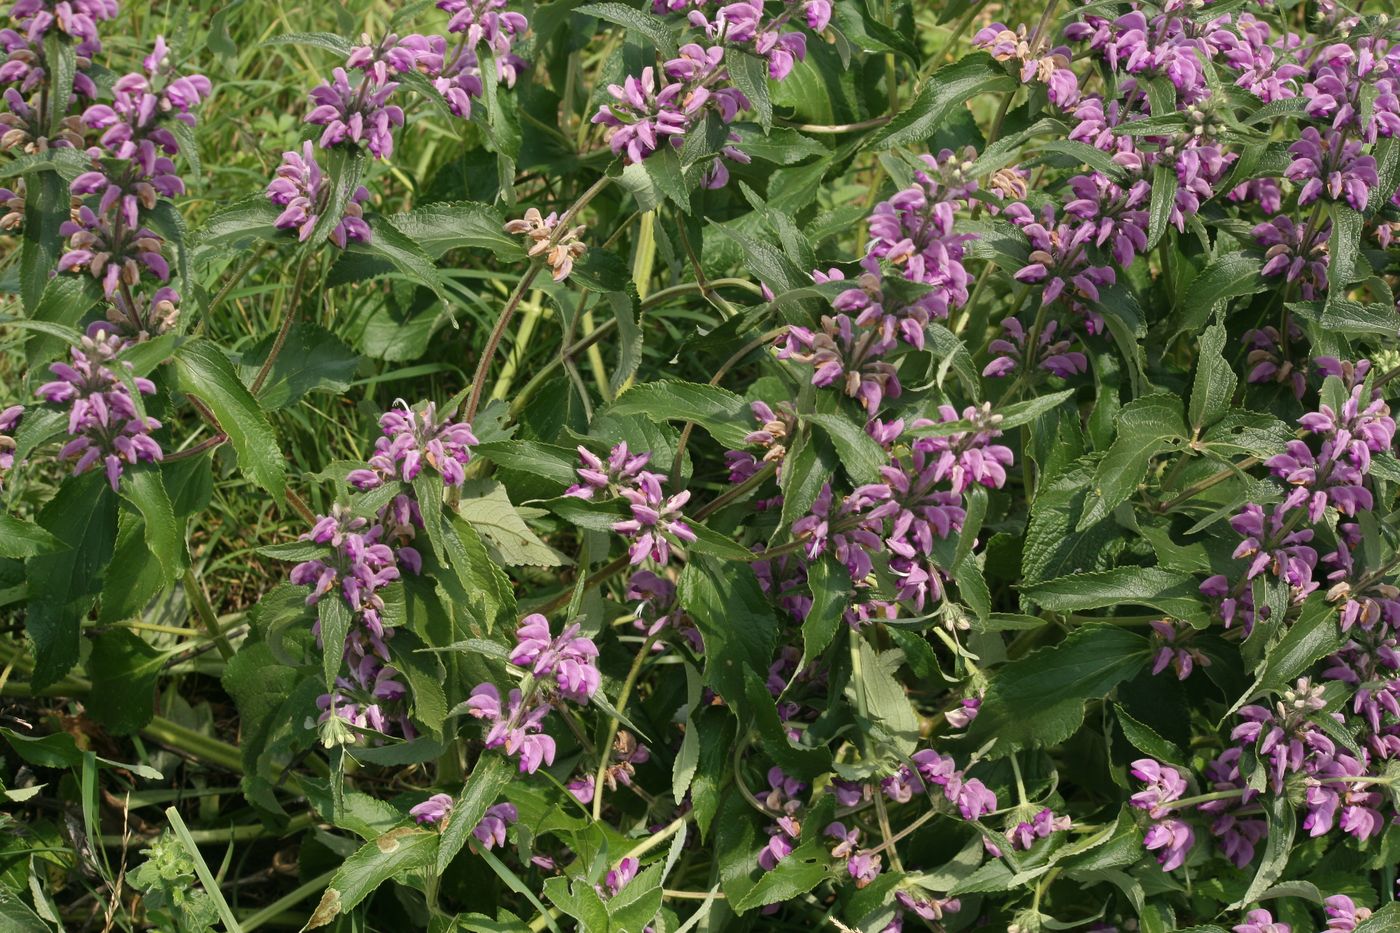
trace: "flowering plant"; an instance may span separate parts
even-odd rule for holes
[[[1392,405],[1400,360],[1400,18],[1337,0],[1114,0],[1080,5],[831,0],[360,3],[353,14],[257,0],[211,3],[204,21],[179,24],[136,0],[16,0],[5,7],[0,222],[8,263],[0,407],[0,608],[5,616],[0,914],[17,929],[250,930],[273,922],[371,930],[652,931],[779,929],[1382,933],[1400,928],[1400,470]]]

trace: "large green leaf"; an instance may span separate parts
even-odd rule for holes
[[[1194,334],[1203,327],[1216,304],[1231,298],[1254,294],[1267,288],[1270,281],[1261,275],[1262,261],[1260,257],[1240,252],[1224,253],[1212,260],[1190,284],[1183,296],[1176,313],[1175,334]]]
[[[925,144],[959,107],[975,96],[1013,90],[1015,84],[1004,68],[985,53],[978,52],[941,68],[929,77],[916,97],[879,132],[872,137],[869,144],[887,149],[899,146],[915,146]]]
[[[165,656],[131,630],[116,628],[103,633],[95,639],[86,667],[92,682],[93,696],[101,698],[101,702],[89,703],[88,711],[96,721],[115,734],[129,735],[145,727],[153,719],[157,680],[164,666]]]
[[[1171,616],[1189,618],[1204,612],[1205,604],[1199,592],[1199,581],[1193,575],[1151,567],[1118,567],[1111,570],[1074,574],[1024,587],[1023,592],[1027,598],[1051,611],[1072,612],[1116,606],[1122,604],[1148,606]]]
[[[436,850],[436,866],[439,873],[444,872],[466,843],[468,836],[510,781],[513,768],[512,762],[503,755],[488,751],[481,756],[455,800],[450,820],[443,830],[441,844]]]
[[[1045,648],[1003,666],[993,677],[976,720],[971,724],[970,739],[975,744],[995,740],[994,755],[1006,755],[1020,747],[1032,745],[1054,745],[1070,737],[1083,722],[1085,702],[1106,696],[1117,684],[1136,675],[1152,653],[1149,641],[1137,633],[1111,625],[1091,624],[1080,627],[1060,644]]]
[[[55,171],[29,174],[19,262],[20,292],[24,309],[32,313],[38,306],[63,247],[60,227],[70,216],[68,185]]]
[[[679,601],[693,617],[705,641],[705,683],[713,687],[737,713],[745,703],[745,672],[766,670],[771,661],[778,634],[777,620],[752,570],[745,565],[723,564],[706,556],[688,563],[681,575],[678,588]]]
[[[312,929],[326,925],[352,909],[383,883],[408,871],[426,868],[434,864],[439,848],[439,836],[437,832],[410,827],[400,827],[389,831],[363,846],[347,859],[336,872],[305,928]]]
[[[240,468],[255,483],[280,501],[284,490],[286,461],[279,448],[272,428],[257,402],[237,376],[231,363],[214,344],[196,339],[180,347],[174,358],[182,389],[205,404],[213,414],[234,448]]]
[[[1186,440],[1188,432],[1183,416],[1181,400],[1178,396],[1162,393],[1137,398],[1121,409],[1117,415],[1115,440],[1098,466],[1087,501],[1087,506],[1076,527],[1076,531],[1082,531],[1108,515],[1134,492],[1142,481],[1152,458],[1181,444]]]
[[[78,662],[80,625],[100,591],[103,574],[111,558],[116,535],[116,496],[111,492],[101,471],[87,473],[65,483],[39,515],[39,524],[67,547],[63,551],[30,558],[26,565],[30,596],[25,628],[34,647],[35,661],[32,679],[34,689],[41,689],[58,681]]]
[[[607,410],[614,414],[639,414],[655,422],[676,421],[695,421],[727,448],[741,448],[745,446],[744,438],[753,430],[748,406],[742,398],[727,390],[714,386],[670,380],[638,384],[627,391]]]
[[[1191,392],[1187,419],[1196,433],[1217,421],[1228,412],[1238,380],[1228,361],[1222,356],[1227,334],[1224,326],[1218,323],[1207,329],[1201,338],[1197,357],[1196,372]]]

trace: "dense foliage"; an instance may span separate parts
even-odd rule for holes
[[[1400,463],[1389,399],[1400,371],[1400,20],[1361,0],[1109,0],[1071,5],[841,0],[437,0],[382,2],[15,0],[0,35],[5,262],[0,427],[3,738],[0,924],[5,930],[315,928],[448,931],[1039,930],[1383,933],[1400,929]]]

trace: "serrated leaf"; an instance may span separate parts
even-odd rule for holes
[[[650,41],[665,60],[673,58],[677,56],[677,47],[670,30],[665,27],[659,18],[618,2],[601,2],[586,4],[575,9],[576,13],[599,18],[623,27]]]
[[[734,45],[725,49],[724,61],[733,84],[750,100],[757,121],[766,132],[772,125],[773,111],[768,89],[768,64],[764,58]]]
[[[1165,160],[1154,167],[1149,210],[1149,221],[1145,251],[1154,248],[1165,232],[1169,224],[1179,186],[1175,165]]]
[[[1143,480],[1153,457],[1173,448],[1186,440],[1187,430],[1182,413],[1181,399],[1175,395],[1161,393],[1138,398],[1122,408],[1117,415],[1115,439],[1098,466],[1086,501],[1087,507],[1075,530],[1081,531],[1110,514],[1117,506],[1131,496]]]
[[[1015,84],[1004,68],[985,53],[978,52],[938,69],[927,80],[916,97],[880,131],[873,136],[867,145],[888,149],[897,147],[925,144],[953,113],[959,107],[975,96],[1011,90]]]
[[[180,347],[174,358],[182,389],[201,400],[213,413],[234,449],[240,468],[258,485],[280,502],[284,491],[286,461],[279,448],[273,431],[257,402],[238,378],[231,363],[214,344],[196,339]]]
[[[1139,751],[1157,760],[1185,766],[1186,758],[1176,744],[1164,738],[1153,729],[1131,715],[1121,705],[1114,703],[1113,708],[1125,736],[1130,744]]]
[[[824,432],[835,448],[843,467],[854,483],[859,484],[878,482],[880,476],[879,469],[890,462],[889,454],[861,426],[854,423],[846,416],[841,414],[813,413],[802,416]]]
[[[61,252],[64,240],[60,232],[61,225],[68,220],[70,213],[68,187],[55,171],[30,174],[27,184],[19,264],[19,278],[22,306],[28,312],[35,312]]]
[[[383,219],[435,260],[454,248],[474,248],[488,250],[502,262],[517,261],[524,257],[524,249],[520,240],[503,231],[504,219],[496,209],[488,205],[469,201],[435,202],[418,206],[407,212],[389,215]]]
[[[1125,604],[1148,606],[1173,617],[1187,619],[1205,612],[1205,604],[1199,592],[1199,582],[1193,575],[1151,567],[1119,567],[1110,570],[1075,574],[1024,587],[1023,592],[1027,598],[1051,611],[1070,612],[1109,607]]]
[[[672,380],[661,380],[637,385],[627,390],[608,409],[609,413],[621,415],[642,415],[654,422],[679,421],[692,421],[701,426],[725,447],[736,449],[746,447],[744,439],[750,432],[752,423],[748,405],[740,396],[720,387]]]
[[[127,469],[120,483],[120,494],[139,511],[144,521],[146,546],[163,568],[165,582],[173,580],[183,572],[185,553],[184,535],[158,469],[152,468]]]
[[[1357,278],[1357,268],[1360,257],[1360,243],[1364,225],[1363,215],[1344,203],[1338,202],[1332,204],[1332,227],[1328,242],[1328,302],[1343,298],[1348,288]]]
[[[1216,303],[1232,298],[1255,294],[1269,286],[1269,281],[1260,274],[1263,264],[1259,257],[1240,252],[1222,254],[1213,259],[1191,283],[1181,298],[1174,334],[1195,333],[1203,327]]]
[[[501,561],[507,566],[529,565],[543,567],[562,566],[569,562],[566,557],[544,543],[529,527],[511,502],[504,485],[493,480],[469,481],[463,485],[461,498],[457,507],[457,515],[478,532],[499,555]]]
[[[116,535],[116,499],[101,472],[90,472],[67,481],[39,514],[38,523],[66,546],[62,551],[28,558],[26,568],[30,597],[24,626],[34,648],[35,662],[31,679],[33,689],[40,690],[60,680],[78,661],[80,626],[100,590],[103,574],[111,558]]]
[[[317,603],[324,684],[328,692],[335,692],[335,681],[342,669],[344,648],[352,621],[351,611],[343,600],[338,587],[322,597]]]
[[[400,827],[389,831],[364,845],[346,860],[336,872],[304,929],[312,929],[327,925],[356,906],[383,883],[407,871],[420,869],[433,865],[439,849],[439,836],[437,832],[410,827]]]
[[[1090,624],[1076,628],[1065,641],[1004,665],[993,677],[977,717],[969,731],[969,741],[976,745],[996,739],[993,754],[1002,755],[1028,745],[1054,745],[1070,737],[1083,722],[1085,701],[1105,697],[1117,684],[1136,675],[1149,658],[1150,644],[1145,637],[1117,626]]]
[[[439,873],[444,872],[466,843],[468,836],[510,781],[513,768],[512,762],[503,755],[488,751],[480,757],[455,800],[449,824],[443,829],[441,844],[436,850],[436,865]]]
[[[735,912],[741,914],[765,905],[788,902],[808,892],[827,878],[830,873],[831,858],[824,845],[814,841],[797,846],[770,871],[766,871],[755,885],[746,892],[734,905]]]
[[[1208,328],[1202,336],[1197,357],[1196,372],[1189,403],[1188,418],[1191,426],[1198,431],[1220,419],[1228,411],[1237,383],[1237,378],[1232,368],[1223,355],[1226,333],[1224,326],[1218,323]]]
[[[706,556],[687,563],[678,583],[678,601],[693,616],[706,645],[704,673],[705,683],[715,689],[737,713],[745,704],[745,671],[766,670],[771,661],[778,634],[777,620],[752,570],[744,565],[722,564]]]
[[[1264,842],[1262,855],[1255,875],[1245,892],[1229,909],[1236,910],[1255,900],[1281,877],[1286,869],[1296,830],[1296,818],[1293,807],[1285,795],[1266,797],[1262,803],[1267,821],[1267,835]]]
[[[65,549],[65,544],[48,531],[33,522],[5,513],[0,513],[0,557],[20,559],[58,552]]]
[[[844,566],[828,555],[808,565],[807,584],[812,596],[812,603],[802,623],[803,654],[797,670],[804,669],[823,653],[837,633],[852,592],[850,577]]]
[[[92,684],[93,696],[101,697],[101,702],[90,704],[88,712],[99,723],[116,735],[130,735],[145,727],[154,716],[157,679],[164,667],[165,655],[148,644],[137,634],[128,629],[116,628],[103,633],[95,639],[86,665]]]

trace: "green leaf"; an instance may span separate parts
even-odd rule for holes
[[[1185,766],[1187,759],[1176,744],[1164,738],[1149,726],[1134,717],[1116,703],[1112,706],[1128,742],[1141,752],[1158,760]]]
[[[759,743],[768,757],[787,774],[807,782],[830,771],[832,766],[832,753],[826,746],[804,746],[793,743],[789,738],[785,726],[779,717],[774,698],[768,691],[765,681],[754,670],[747,673],[747,697]]]
[[[347,254],[367,256],[383,260],[396,271],[409,280],[433,291],[446,308],[451,306],[452,300],[444,287],[442,276],[430,256],[415,241],[382,218],[376,216],[369,221],[373,235],[369,241],[357,241],[347,244]]]
[[[1190,424],[1197,432],[1219,420],[1228,410],[1237,384],[1237,378],[1231,366],[1222,353],[1226,339],[1226,331],[1223,325],[1217,323],[1208,328],[1202,336],[1197,357],[1197,367],[1190,398],[1188,416]]]
[[[93,277],[82,275],[60,275],[49,279],[37,304],[30,314],[30,321],[49,323],[76,329],[92,310],[101,298],[101,287]],[[25,354],[27,364],[33,369],[65,353],[68,342],[55,334],[36,330],[26,341]]]
[[[339,916],[348,912],[386,881],[410,871],[423,869],[433,865],[439,850],[439,837],[437,832],[404,826],[391,830],[364,845],[345,861],[336,872],[304,929],[314,929],[331,923]]]
[[[677,47],[671,32],[658,17],[617,2],[598,2],[576,7],[575,12],[583,15],[596,17],[621,26],[651,42],[664,59],[674,58],[677,54]]]
[[[863,719],[862,737],[868,741],[869,756],[885,764],[906,759],[915,751],[918,738],[918,719],[902,684],[894,675],[904,655],[897,650],[878,655],[867,641],[852,630],[852,637],[855,642],[852,651],[853,674],[848,693],[854,695],[856,709],[865,713],[857,715],[858,722]]]
[[[29,175],[25,205],[19,264],[20,293],[24,310],[31,313],[36,310],[62,249],[64,241],[59,228],[70,217],[68,185],[54,171]]]
[[[1068,739],[1083,722],[1085,701],[1105,697],[1117,684],[1136,675],[1150,656],[1150,642],[1139,634],[1112,625],[1090,624],[1077,628],[1060,644],[1039,650],[1006,664],[995,674],[968,735],[973,747],[995,739],[994,754],[1003,755],[1029,745],[1053,745]]]
[[[265,411],[274,411],[288,407],[310,392],[327,392],[341,395],[350,388],[361,358],[353,352],[337,337],[318,325],[297,321],[292,326],[258,396],[258,401]],[[270,352],[275,339],[273,335],[268,335],[243,356],[238,366],[243,376],[250,384]]]
[[[733,539],[698,522],[689,522],[688,526],[695,535],[697,539],[687,545],[690,552],[733,561],[750,561],[756,559],[756,554]]]
[[[1081,531],[1108,515],[1121,503],[1134,493],[1144,478],[1152,458],[1181,444],[1186,438],[1187,430],[1183,417],[1180,397],[1165,392],[1137,398],[1121,409],[1116,418],[1117,431],[1114,441],[1099,464],[1086,502],[1087,507],[1075,530]]]
[[[672,380],[662,380],[637,385],[627,390],[607,409],[610,413],[620,415],[641,415],[656,423],[668,421],[693,421],[705,429],[721,444],[734,450],[746,446],[744,439],[751,431],[752,421],[747,403],[739,396],[720,387]]]
[[[1400,329],[1400,317],[1396,312],[1395,306],[1381,302],[1368,304],[1344,298],[1332,298],[1325,301],[1291,302],[1286,307],[1300,318],[1316,323],[1320,329],[1332,333],[1393,338]]]
[[[804,669],[824,652],[836,635],[853,591],[849,575],[844,566],[829,555],[807,565],[807,584],[812,596],[812,604],[802,624],[803,655],[797,669]]]
[[[435,202],[418,206],[411,211],[386,216],[385,220],[433,259],[437,259],[451,249],[471,248],[488,250],[502,262],[523,260],[525,252],[520,240],[503,232],[504,219],[498,211],[489,205],[468,201],[452,202]]]
[[[462,486],[462,496],[457,507],[457,514],[481,535],[498,556],[500,562],[508,566],[558,567],[568,563],[568,559],[537,537],[511,502],[504,485],[493,480],[472,480]]]
[[[1153,172],[1146,250],[1153,249],[1166,231],[1179,187],[1179,182],[1174,164],[1165,161],[1156,165]]]
[[[317,602],[317,612],[320,626],[321,649],[324,684],[328,691],[334,691],[334,683],[342,668],[344,647],[352,622],[351,611],[342,598],[338,586],[334,588]]]
[[[0,557],[21,559],[60,551],[65,548],[64,543],[44,528],[30,521],[0,512]]]
[[[319,32],[309,33],[302,32],[282,34],[269,38],[261,44],[265,46],[286,44],[307,46],[334,52],[341,57],[348,56],[352,47],[350,42],[336,33]]]
[[[749,99],[758,123],[766,132],[772,125],[773,111],[768,89],[768,65],[763,57],[753,54],[736,45],[725,48],[724,59],[729,75],[735,86]]]
[[[1287,865],[1296,829],[1296,818],[1293,807],[1286,795],[1266,797],[1262,803],[1267,820],[1267,834],[1259,864],[1254,877],[1243,895],[1227,909],[1236,910],[1253,901],[1282,877]]]
[[[1346,291],[1357,278],[1358,261],[1360,257],[1360,243],[1364,225],[1363,215],[1344,203],[1337,202],[1332,205],[1332,227],[1328,243],[1328,302],[1343,298]]]
[[[733,906],[735,912],[741,914],[765,905],[789,902],[811,890],[827,878],[830,873],[831,858],[825,846],[815,840],[798,846],[780,861],[773,870],[765,872],[756,884],[745,893]]]
[[[738,714],[745,702],[745,671],[766,670],[771,661],[778,634],[777,620],[752,570],[746,565],[722,564],[706,556],[688,563],[678,580],[679,603],[693,616],[706,645],[704,675],[706,685],[713,687]]]
[[[554,877],[546,880],[544,886],[545,894],[562,912],[577,921],[577,933],[611,933],[612,927],[607,907],[598,891],[584,880],[578,880],[571,883],[566,877]]]
[[[1105,517],[1076,531],[1089,505],[1095,465],[1093,460],[1085,458],[1070,464],[1063,470],[1047,476],[1031,506],[1031,518],[1024,537],[1021,576],[1024,583],[1035,583],[1073,573],[1106,568],[1122,544],[1120,533],[1110,518]]]
[[[101,702],[89,704],[88,713],[99,723],[116,735],[130,735],[145,727],[154,716],[155,691],[166,657],[129,629],[116,628],[100,634],[94,641],[92,651],[87,662],[87,670],[92,682],[92,696],[101,698]]]
[[[1254,294],[1268,287],[1268,282],[1260,273],[1262,262],[1260,258],[1240,252],[1222,254],[1212,260],[1190,284],[1181,298],[1174,335],[1196,333],[1203,327],[1216,304],[1231,298]]]
[[[444,872],[466,843],[468,836],[511,780],[513,765],[505,756],[489,751],[482,754],[455,800],[450,820],[443,830],[441,843],[436,852],[436,866],[439,873]]]
[[[216,256],[223,257],[233,252],[249,248],[254,241],[271,241],[281,239],[295,240],[296,233],[276,228],[275,223],[282,209],[268,201],[265,195],[258,194],[233,203],[213,213],[194,236],[197,262],[204,262]]]
[[[802,417],[821,429],[831,441],[839,456],[841,464],[854,483],[859,484],[878,482],[880,474],[879,469],[889,463],[890,457],[883,447],[868,434],[863,427],[852,422],[850,418],[842,414],[812,413]]]
[[[529,440],[506,440],[483,443],[473,449],[474,454],[485,458],[500,467],[541,477],[560,484],[571,485],[577,482],[578,455],[568,448]]]
[[[1259,689],[1278,690],[1288,689],[1296,679],[1306,673],[1316,661],[1334,653],[1347,641],[1347,636],[1340,631],[1336,610],[1324,600],[1314,596],[1305,603],[1298,618],[1289,625],[1282,638],[1266,652],[1263,668],[1250,695],[1258,694]]]
[[[1016,84],[1002,67],[987,54],[978,52],[939,69],[932,74],[912,102],[871,139],[867,145],[887,149],[903,146],[911,146],[925,144],[956,109],[975,96],[1013,90]]]
[[[165,582],[173,580],[183,572],[185,560],[185,544],[183,530],[175,515],[174,510],[158,469],[152,468],[127,469],[120,484],[120,494],[140,512],[144,521],[146,546],[163,568]]]
[[[79,628],[100,589],[103,574],[111,557],[116,534],[116,499],[100,472],[90,472],[65,482],[39,515],[39,524],[68,547],[60,552],[32,557],[26,563],[30,597],[25,628],[34,647],[35,665],[31,679],[34,690],[42,689],[60,680],[79,659]]]
[[[1120,184],[1128,181],[1128,175],[1125,168],[1112,160],[1110,154],[1085,143],[1066,139],[1057,139],[1040,143],[1038,147],[1041,151],[1067,155],[1092,168]],[[1134,121],[1134,124],[1142,121]]]
[[[1051,611],[1072,612],[1129,604],[1147,606],[1173,617],[1187,619],[1205,613],[1205,605],[1199,593],[1199,582],[1193,575],[1151,567],[1119,567],[1110,570],[1075,574],[1024,587],[1023,592],[1027,598]]]
[[[180,347],[174,358],[183,391],[201,400],[215,416],[223,432],[227,434],[235,452],[240,469],[277,501],[281,502],[285,481],[286,460],[279,449],[272,429],[257,402],[238,378],[230,362],[214,344],[196,339]]]
[[[23,761],[38,767],[55,768],[81,767],[84,753],[78,749],[73,736],[65,732],[59,732],[39,737],[22,735],[8,728],[0,727],[0,732]]]
[[[1392,903],[1386,905],[1377,911],[1369,918],[1363,921],[1355,928],[1354,933],[1400,933],[1400,904]]]

